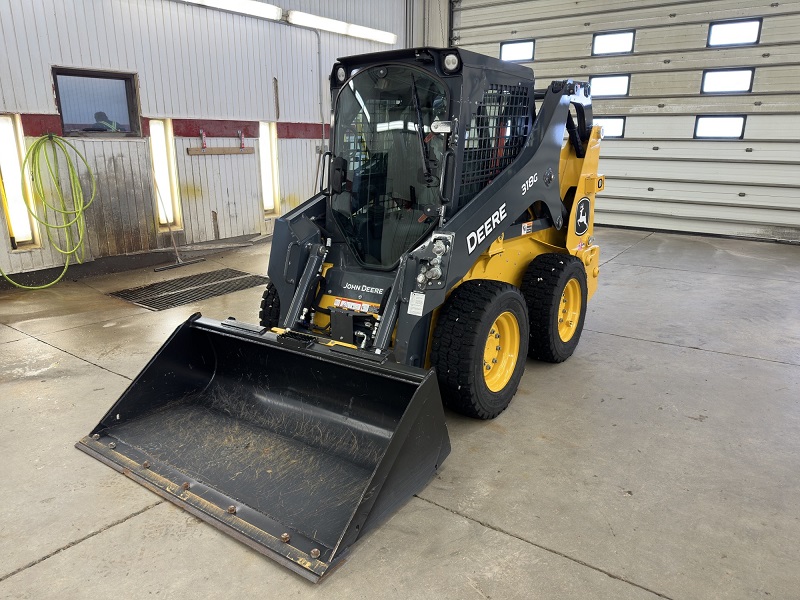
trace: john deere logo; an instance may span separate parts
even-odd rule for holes
[[[588,218],[589,220],[590,202],[589,198],[584,197],[579,202],[577,206],[575,228],[575,232],[577,236],[581,236],[585,234],[589,227]]]

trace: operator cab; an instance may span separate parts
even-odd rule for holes
[[[392,269],[403,253],[411,249],[436,226],[442,204],[439,186],[447,135],[432,131],[433,123],[447,118],[449,102],[447,88],[426,70],[408,64],[382,64],[358,70],[341,88],[335,103],[333,137],[333,166],[343,171],[341,188],[331,194],[330,207],[334,222],[355,258],[367,269]]]

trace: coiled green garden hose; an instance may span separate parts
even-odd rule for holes
[[[28,165],[30,168],[32,187],[34,197],[32,202],[26,204],[28,211],[34,219],[44,227],[49,242],[56,251],[66,256],[63,269],[56,279],[46,284],[38,286],[27,286],[14,281],[0,268],[0,275],[14,286],[30,290],[45,289],[59,282],[65,275],[71,261],[81,264],[84,258],[85,221],[84,214],[96,197],[96,180],[86,159],[74,145],[65,139],[51,133],[37,138],[28,149],[22,167],[23,175]],[[59,175],[59,153],[67,167],[70,190],[70,203],[64,193]],[[86,203],[79,177],[78,166],[84,165],[91,182],[91,196]],[[50,202],[46,196],[45,177],[48,176],[56,197]],[[70,155],[70,148],[80,161],[75,163]],[[42,208],[41,218],[35,208],[38,203]],[[58,232],[63,232],[64,244],[58,237]]]

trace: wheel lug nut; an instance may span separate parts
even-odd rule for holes
[[[501,350],[501,346],[496,346],[496,351],[500,351]]]
[[[498,339],[500,338],[500,334],[497,334],[496,333],[495,338]]]
[[[491,366],[487,364],[486,367],[487,372],[489,370],[491,370]]]
[[[492,359],[492,363],[495,364],[497,363],[497,359],[495,358],[496,359]]]

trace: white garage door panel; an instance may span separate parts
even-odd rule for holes
[[[698,70],[649,73],[638,73],[632,76],[630,96],[647,96],[658,95],[661,90],[669,90],[669,96],[684,95],[691,95],[695,97],[700,92],[703,74],[703,68]],[[748,68],[757,67],[754,74],[752,94],[765,93],[800,93],[800,65],[772,66],[765,66],[749,64],[739,64],[739,68]],[[791,99],[796,105],[797,99]]]
[[[748,115],[745,130],[745,139],[756,140],[781,141],[782,140],[800,140],[800,114],[794,114],[792,115]]]
[[[682,25],[672,25],[664,22],[662,27],[655,27],[638,30],[636,34],[635,49],[636,53],[650,53],[667,51],[679,47],[684,50],[699,49],[706,49],[708,30],[708,20],[702,20],[702,22]]]
[[[673,140],[691,139],[694,131],[695,118],[691,116],[626,116],[625,135],[625,140],[636,139]],[[788,141],[800,141],[800,113],[790,115],[748,115],[745,127],[745,140]],[[734,141],[714,142],[721,146]],[[595,110],[596,115],[610,115],[610,112],[601,113]]]
[[[592,52],[593,33],[586,33],[582,22],[579,33],[553,35],[548,27],[546,34],[539,31],[537,25],[514,27],[515,33],[503,37],[501,41],[536,38],[536,50],[533,63],[525,63],[537,69],[540,62],[563,60],[565,57],[590,56]],[[634,45],[637,54],[668,52],[677,47],[683,50],[705,50],[708,37],[708,21],[686,25],[671,25],[653,26],[647,29],[637,29]],[[471,35],[464,34],[460,46],[469,46],[470,50],[496,58],[500,56],[500,45],[495,35],[490,36],[491,41],[476,43]],[[790,31],[800,30],[800,14],[768,20],[768,24],[773,23],[786,30],[785,40]],[[621,23],[615,28],[628,28],[627,23]],[[770,43],[762,39],[761,46]],[[486,30],[475,33],[483,36]]]
[[[794,93],[800,91],[800,65],[793,64],[779,67],[761,67],[756,69],[753,84],[753,93],[767,92]]]
[[[743,225],[755,225],[762,227],[780,223],[782,227],[800,227],[800,216],[796,211],[772,210],[753,207],[732,207],[716,208],[705,205],[696,205],[681,203],[650,201],[645,203],[635,200],[608,198],[596,206],[596,214],[610,215],[615,214],[633,214],[643,217],[650,216],[671,217],[676,221],[684,220],[703,221],[724,221],[734,228]]]
[[[650,202],[662,201],[719,207],[752,207],[764,209],[794,211],[800,200],[800,188],[788,188],[769,187],[746,184],[722,184],[688,183],[673,181],[646,181],[607,177],[607,187],[599,201],[604,207],[610,199],[621,199],[634,200],[643,206]]]
[[[649,96],[645,98],[598,99],[593,102],[595,114],[602,115],[657,114],[739,114],[756,113],[777,114],[786,113],[790,114],[797,111],[798,96],[785,95],[708,95],[701,97],[671,97],[667,95],[660,97]],[[657,88],[649,90],[651,94],[659,92]]]
[[[670,23],[643,29],[637,29],[635,41],[635,52],[640,53],[660,52],[677,48],[684,50],[697,50],[706,48],[707,40],[709,17],[705,16],[696,23],[681,25],[674,25]],[[760,47],[782,42],[788,39],[796,38],[795,34],[800,27],[800,7],[795,6],[793,13],[764,18],[760,43]],[[718,17],[715,13],[712,19],[717,20],[724,17]],[[629,26],[635,29],[635,23]],[[754,14],[760,14],[757,10]]]
[[[595,219],[598,224],[605,225],[694,233],[699,232],[715,235],[762,239],[780,240],[792,242],[800,241],[797,228],[789,226],[742,223],[736,223],[715,219],[677,219],[672,215],[665,216],[654,214],[643,215],[619,212],[595,213]]]
[[[602,159],[611,158],[650,158],[657,160],[678,157],[688,160],[705,160],[712,156],[715,160],[732,161],[746,161],[751,163],[766,162],[777,162],[795,164],[800,168],[800,152],[796,143],[752,141],[732,141],[724,143],[697,140],[675,141],[650,141],[605,139],[602,146]]]
[[[800,182],[798,175],[799,169],[794,165],[776,165],[771,163],[754,166],[744,162],[707,162],[682,160],[678,158],[670,160],[640,159],[636,160],[604,157],[601,160],[601,169],[609,177],[632,177],[649,180],[666,180],[724,183],[747,183],[771,186],[797,186]]]
[[[631,73],[664,72],[748,66],[796,65],[800,64],[800,43],[781,46],[778,50],[771,48],[766,51],[763,46],[753,46],[745,48],[737,48],[735,52],[721,52],[715,49],[684,51],[675,50],[659,54],[590,57],[552,61],[537,61],[527,66],[533,66],[538,77],[561,77],[565,73],[585,73],[593,75],[623,73]]]

